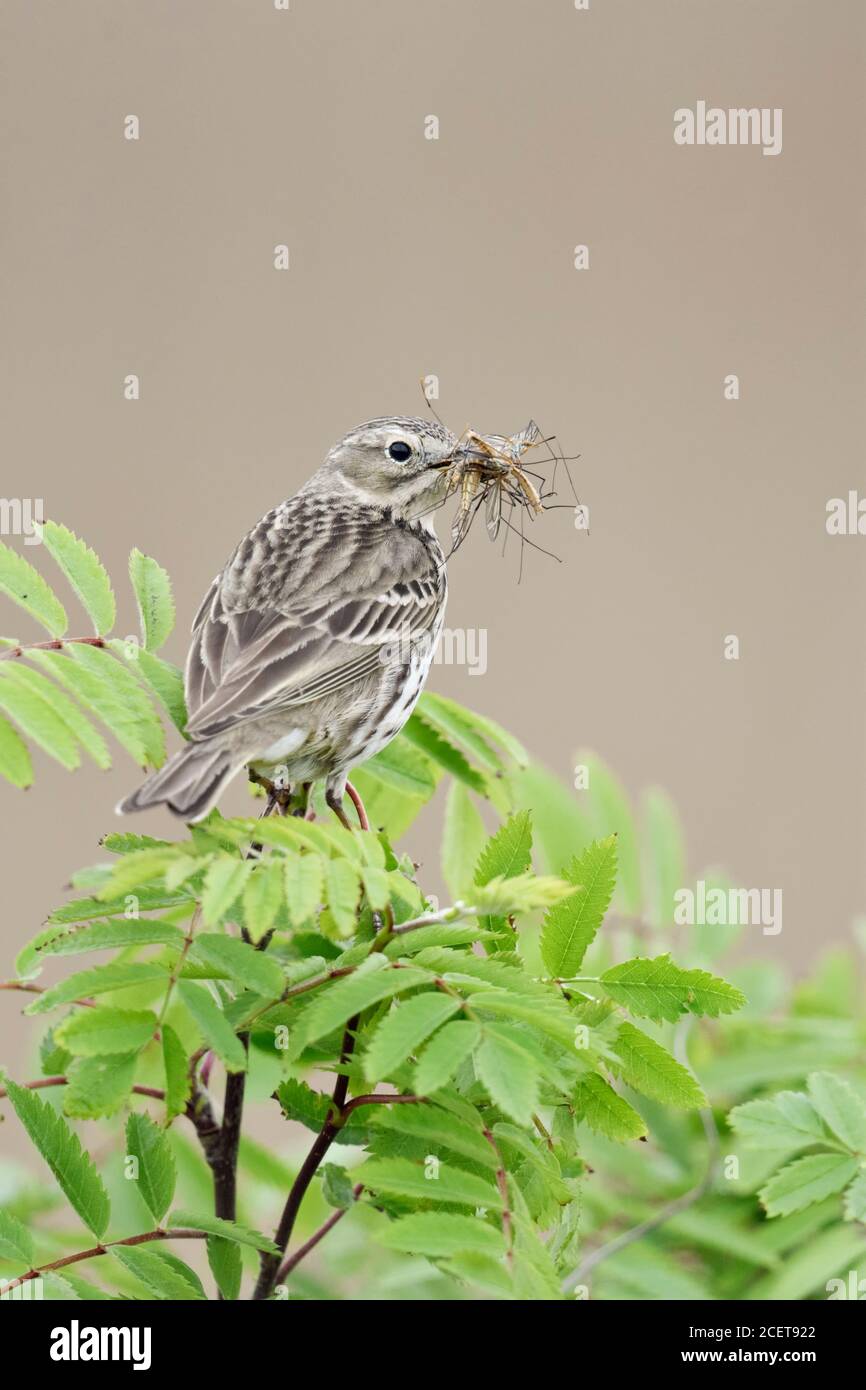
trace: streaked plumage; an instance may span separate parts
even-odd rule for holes
[[[266,514],[240,544],[208,592],[195,619],[185,678],[190,743],[117,808],[123,813],[162,803],[189,821],[199,819],[211,809],[228,781],[250,763],[265,773],[277,765],[291,784],[324,780],[331,805],[342,798],[348,770],[386,745],[405,723],[423,686],[443,620],[447,589],[444,557],[429,516],[445,494],[444,471],[458,441],[438,423],[400,416],[371,421],[348,434],[298,494]],[[412,457],[397,463],[387,451],[411,446]]]

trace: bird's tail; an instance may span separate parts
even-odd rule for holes
[[[173,812],[187,821],[198,821],[208,814],[226,785],[241,766],[224,745],[215,740],[192,742],[171,757],[164,767],[150,776],[136,791],[119,803],[116,809],[118,814],[125,814],[164,804]]]

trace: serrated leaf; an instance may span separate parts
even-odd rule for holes
[[[346,859],[337,858],[324,861],[324,882],[327,906],[341,935],[346,936],[352,933],[356,926],[356,916],[361,888],[360,876],[355,866]]]
[[[460,1001],[451,996],[437,991],[418,995],[397,1005],[380,1023],[368,1044],[364,1059],[364,1069],[367,1080],[374,1084],[389,1077],[417,1048],[423,1041],[460,1008]]]
[[[418,749],[414,747],[405,739],[401,737],[393,740],[387,746],[364,763],[364,771],[400,793],[422,801],[428,799],[436,789],[436,779],[429,759]]]
[[[866,1108],[854,1089],[842,1078],[828,1072],[812,1072],[807,1079],[808,1090],[816,1110],[833,1134],[849,1148],[861,1154],[866,1154]]]
[[[506,748],[510,755],[523,754],[514,761],[526,761],[525,750],[499,726],[452,700],[427,690],[422,695],[416,708],[425,721],[467,752],[483,770],[498,776],[506,769],[507,763],[491,742]]]
[[[214,934],[203,934],[196,936],[186,959],[213,968],[237,984],[266,998],[279,999],[286,986],[286,980],[282,968],[274,958],[237,938]]]
[[[141,647],[136,646],[132,652],[129,648],[130,644],[123,640],[116,640],[109,644],[112,650],[125,660],[129,669],[158,699],[180,733],[185,733],[187,721],[183,673],[179,668]]]
[[[136,1052],[131,1053],[76,1057],[67,1066],[68,1084],[64,1091],[63,1104],[64,1113],[73,1118],[90,1119],[110,1117],[126,1104],[134,1081],[138,1057]]]
[[[575,1117],[586,1122],[590,1128],[608,1138],[620,1142],[643,1137],[648,1131],[641,1116],[599,1075],[593,1072],[584,1076],[579,1080],[574,1099]]]
[[[136,1180],[139,1193],[158,1226],[164,1216],[173,1198],[176,1180],[176,1174],[174,1158],[164,1131],[156,1125],[150,1117],[142,1113],[133,1113],[127,1118],[126,1131],[127,1156],[137,1159],[138,1172]]]
[[[180,979],[177,985],[178,994],[197,1024],[208,1047],[213,1050],[223,1063],[228,1071],[239,1072],[246,1070],[247,1060],[245,1049],[222,1010],[215,1004],[208,990],[187,980]]]
[[[286,1078],[277,1089],[276,1096],[286,1118],[300,1123],[312,1131],[319,1132],[331,1110],[330,1100],[327,1096],[312,1089],[307,1083],[291,1078]],[[364,1145],[367,1141],[368,1131],[364,1125],[353,1118],[339,1129],[335,1137],[335,1143],[347,1145]]]
[[[139,611],[143,644],[146,649],[155,652],[161,647],[173,629],[175,621],[175,608],[169,576],[159,563],[136,548],[132,550],[129,559],[129,572]]]
[[[202,896],[202,912],[207,926],[219,925],[229,912],[241,894],[252,871],[252,862],[225,855],[215,859],[207,870]]]
[[[382,868],[371,865],[364,865],[360,870],[363,889],[369,907],[374,911],[382,911],[390,904],[390,881],[388,873]]]
[[[325,1200],[329,1206],[342,1210],[348,1210],[355,1202],[352,1179],[342,1166],[331,1163],[325,1163],[321,1169],[322,1191]]]
[[[532,1116],[538,1106],[540,1073],[534,1057],[494,1025],[487,1025],[480,1045],[475,1054],[475,1067],[479,1078],[496,1106],[519,1124],[532,1124]]]
[[[299,1021],[295,1034],[290,1043],[288,1059],[298,1055],[303,1048],[348,1022],[352,1017],[371,1005],[418,985],[431,981],[433,977],[429,971],[412,967],[393,966],[378,954],[363,962],[352,974],[322,987]]]
[[[172,924],[154,919],[138,919],[88,922],[84,925],[69,924],[66,930],[50,928],[35,939],[41,943],[35,948],[39,957],[73,955],[92,951],[154,944],[167,945],[180,949],[183,943],[183,933]]]
[[[372,1158],[352,1174],[368,1190],[406,1198],[458,1206],[483,1207],[500,1212],[503,1207],[502,1198],[494,1182],[450,1165],[418,1163],[402,1158]]]
[[[707,1105],[706,1097],[694,1077],[662,1046],[641,1030],[624,1021],[611,1047],[621,1064],[618,1069],[624,1081],[634,1089],[664,1104],[682,1109],[699,1108]]]
[[[24,789],[32,784],[34,777],[32,762],[26,745],[11,724],[4,718],[0,718],[0,774],[13,785],[20,789]]]
[[[526,913],[551,907],[573,893],[572,886],[555,877],[523,873],[508,877],[496,876],[483,885],[474,887],[472,891],[473,905],[479,914],[502,917]]]
[[[402,737],[423,752],[426,756],[445,770],[460,784],[464,784],[481,795],[486,795],[487,784],[484,776],[472,767],[460,749],[417,712],[412,714],[402,730]]]
[[[768,1216],[784,1216],[801,1210],[844,1189],[858,1171],[857,1159],[838,1154],[822,1153],[796,1159],[777,1172],[758,1194]]]
[[[4,673],[47,703],[56,715],[66,726],[72,737],[86,750],[98,767],[104,770],[111,765],[110,753],[104,740],[77,705],[53,682],[40,672],[20,662],[9,663],[4,668]]]
[[[495,1171],[498,1166],[498,1159],[492,1147],[484,1137],[479,1127],[475,1128],[465,1120],[436,1105],[419,1103],[379,1107],[370,1127],[373,1132],[384,1130],[422,1140],[435,1154],[439,1145],[454,1153]]]
[[[240,1291],[242,1278],[242,1261],[240,1248],[238,1244],[223,1237],[210,1235],[206,1242],[208,1263],[222,1297],[232,1302],[237,1299]]]
[[[256,865],[244,888],[243,899],[244,924],[253,942],[261,941],[273,925],[283,901],[283,867],[275,858]]]
[[[545,965],[552,976],[565,979],[579,970],[587,948],[593,940],[608,908],[616,885],[617,861],[617,842],[615,834],[603,840],[595,841],[571,862],[563,877],[580,890],[553,907],[545,918],[541,935],[541,951]]]
[[[7,1080],[7,1095],[19,1119],[76,1213],[97,1238],[101,1239],[107,1227],[110,1214],[109,1197],[91,1158],[83,1149],[78,1138],[65,1121],[50,1105],[34,1092]]]
[[[473,880],[475,866],[482,851],[486,838],[483,820],[468,791],[460,782],[454,782],[449,788],[446,804],[442,836],[441,862],[443,876],[454,898],[467,897]]]
[[[28,1015],[41,1014],[61,1005],[120,989],[168,979],[168,972],[162,964],[155,962],[113,962],[75,973],[49,989],[45,990],[25,1011]]]
[[[473,1052],[481,1037],[480,1025],[475,1020],[460,1020],[447,1024],[437,1033],[427,1045],[421,1055],[415,1070],[415,1089],[418,1094],[429,1095],[449,1083],[464,1060]]]
[[[109,687],[137,722],[148,762],[155,767],[160,767],[165,759],[165,736],[163,727],[148,696],[126,667],[104,648],[83,644],[73,644],[67,649],[75,663]]]
[[[32,1238],[27,1228],[10,1213],[0,1207],[0,1258],[12,1261],[17,1265],[21,1265],[24,1272],[32,1268],[34,1257],[34,1247]]]
[[[108,1248],[110,1255],[153,1293],[158,1300],[183,1301],[198,1301],[204,1298],[194,1282],[179,1271],[148,1245],[129,1246],[115,1245]]]
[[[523,810],[508,818],[499,829],[486,843],[479,858],[473,878],[475,885],[482,886],[494,879],[510,878],[527,872],[531,866],[532,831],[529,813]]]
[[[116,613],[116,604],[108,574],[94,551],[66,527],[49,520],[44,522],[39,529],[43,545],[61,569],[92,621],[97,635],[105,635],[113,629]]]
[[[78,744],[68,727],[43,696],[11,677],[6,669],[7,662],[0,669],[0,708],[16,722],[21,730],[26,735],[67,770],[75,770],[80,764]]]
[[[185,1049],[175,1030],[164,1022],[160,1030],[165,1078],[165,1101],[167,1122],[170,1123],[174,1117],[183,1113],[191,1096],[191,1079],[189,1073],[189,1064]]]
[[[777,1150],[788,1152],[797,1148],[809,1147],[828,1138],[824,1126],[809,1098],[801,1092],[784,1091],[764,1099],[758,1099],[742,1104],[729,1111],[728,1122],[745,1144],[768,1151]]]
[[[139,765],[146,766],[150,757],[151,736],[139,717],[138,708],[127,703],[122,692],[113,685],[110,671],[86,669],[74,660],[71,653],[80,648],[69,646],[63,652],[34,650],[28,651],[28,659],[50,674],[79,699],[81,703],[101,720],[119,743],[125,748]],[[118,664],[108,657],[110,663],[120,669]]]
[[[323,901],[323,880],[322,863],[318,855],[290,852],[285,855],[284,874],[284,887],[286,904],[291,925],[300,927],[316,914]]]
[[[152,1011],[129,1010],[101,1006],[92,1008],[85,1008],[65,1019],[55,1030],[57,1040],[75,1056],[101,1056],[135,1051],[146,1045],[154,1036],[157,1026],[156,1016]]]
[[[843,1198],[844,1220],[849,1221],[857,1221],[866,1223],[866,1173],[860,1172],[846,1190]]]
[[[4,543],[0,543],[0,592],[4,593],[33,617],[46,629],[51,637],[62,637],[67,630],[68,620],[64,608],[42,576],[30,563]]]
[[[637,957],[606,970],[599,979],[610,997],[640,1017],[673,1022],[686,1012],[714,1017],[735,1011],[745,1003],[745,996],[731,984],[700,969],[684,969],[676,965],[667,954],[652,959]]]
[[[194,1214],[181,1210],[172,1211],[167,1224],[174,1228],[185,1228],[199,1230],[260,1251],[274,1254],[279,1253],[272,1240],[255,1230],[238,1223],[211,1216]]]
[[[394,1222],[378,1234],[379,1241],[390,1249],[433,1258],[452,1255],[464,1251],[475,1251],[494,1256],[504,1255],[505,1243],[501,1232],[481,1219],[466,1216],[435,1212],[412,1213]]]

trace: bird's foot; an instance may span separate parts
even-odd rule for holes
[[[342,798],[334,789],[328,788],[326,792],[326,799],[327,803],[337,816],[343,826],[352,832],[355,828],[345,812]],[[345,790],[356,809],[359,825],[362,830],[368,831],[370,827],[363,801],[356,788],[347,782],[345,786]]]

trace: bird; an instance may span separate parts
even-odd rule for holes
[[[116,807],[120,815],[162,805],[187,822],[199,822],[211,812],[229,782],[243,769],[269,789],[282,788],[282,807],[292,789],[324,781],[326,802],[344,825],[352,828],[344,808],[349,770],[384,748],[401,731],[421,693],[443,624],[447,594],[446,558],[435,533],[433,516],[448,494],[448,471],[459,451],[459,440],[437,420],[395,416],[375,418],[346,433],[296,495],[269,510],[241,541],[211,585],[194,620],[184,679],[188,716],[186,745]],[[361,798],[348,783],[362,829],[368,824]]]

